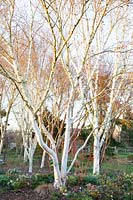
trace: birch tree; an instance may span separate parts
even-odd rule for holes
[[[62,166],[60,172],[59,165],[59,161],[57,156],[56,145],[54,140],[52,136],[48,131],[44,125],[38,122],[39,111],[46,100],[52,83],[54,73],[56,66],[57,61],[61,55],[64,50],[64,48],[74,33],[83,16],[86,11],[89,1],[83,1],[80,5],[80,12],[76,19],[74,24],[70,25],[68,30],[66,33],[67,37],[63,40],[59,41],[59,40],[55,34],[54,26],[56,26],[56,21],[53,21],[49,14],[54,15],[54,10],[50,5],[49,7],[49,2],[42,2],[42,5],[45,11],[43,15],[45,14],[44,23],[47,27],[43,31],[47,29],[49,33],[52,38],[48,38],[49,41],[47,42],[47,38],[43,41],[48,43],[50,47],[48,53],[44,48],[43,57],[46,61],[42,60],[37,63],[36,59],[33,59],[33,55],[35,47],[35,39],[41,31],[39,32],[43,25],[36,30],[37,34],[33,31],[36,9],[33,9],[32,4],[30,4],[31,12],[31,17],[29,23],[28,29],[28,33],[26,35],[24,30],[21,32],[19,27],[17,25],[23,25],[17,22],[16,16],[16,12],[15,1],[7,1],[5,5],[3,1],[3,6],[5,6],[8,11],[8,17],[5,16],[5,21],[2,21],[2,30],[6,31],[6,35],[1,34],[1,39],[3,46],[0,47],[2,48],[1,55],[1,72],[4,76],[8,78],[14,83],[24,102],[25,106],[28,111],[33,130],[36,134],[37,141],[44,151],[45,150],[49,154],[53,161],[54,174],[55,180],[55,187],[59,188],[62,185],[66,183],[67,168],[68,152],[70,137],[71,119],[70,121],[71,113],[71,109],[72,103],[73,93],[70,94],[69,105],[68,103],[67,112],[66,131],[64,143],[64,147],[62,159]],[[46,79],[45,84],[39,81],[43,79],[44,70],[42,70],[40,65],[42,61],[42,69],[45,63],[45,70],[49,64],[44,57],[44,53],[48,54],[52,51],[53,56],[50,73],[48,78]],[[50,148],[44,141],[41,132],[42,128],[45,133],[47,137],[51,144]],[[30,84],[31,78],[34,75],[31,73],[35,73],[35,80],[31,82],[34,83],[34,90],[32,90],[32,85]],[[21,43],[21,40],[19,40],[20,35],[18,34],[23,31],[23,37],[25,38],[25,42]],[[71,6],[68,1],[67,12],[67,17],[69,17],[69,13],[68,10]],[[36,94],[36,90],[40,85],[40,93]],[[36,95],[36,102],[30,97]],[[21,59],[23,54],[23,67],[21,64],[22,60]],[[64,2],[63,1],[62,7],[65,11]],[[41,71],[42,77],[37,74]],[[58,5],[58,9],[60,9],[61,3]],[[60,21],[57,15],[56,20]],[[40,44],[36,42],[36,47]],[[23,48],[25,51],[21,54]],[[60,35],[59,29],[55,29],[59,31],[58,32]],[[37,100],[41,97],[40,101]],[[14,26],[18,28],[14,29]],[[72,21],[73,16],[71,16]],[[36,40],[38,41],[37,37]]]
[[[19,129],[20,134],[22,138],[22,142],[23,142],[22,146],[24,150],[23,158],[25,163],[28,161],[29,165],[28,172],[31,173],[33,172],[33,159],[37,144],[36,138],[31,125],[29,118],[28,112],[26,111],[22,101],[20,100],[16,113],[14,109],[14,112],[15,118],[17,122]]]
[[[114,9],[119,10],[121,6],[124,6],[124,14],[128,4],[119,0],[117,5],[113,0],[100,1],[87,1],[83,0],[77,1],[45,1],[41,0],[36,2],[28,1],[29,10],[23,14],[20,8],[18,13],[17,1],[9,1],[3,2],[3,9],[6,9],[8,14],[6,16],[2,15],[3,19],[1,23],[1,54],[0,63],[1,74],[10,80],[16,87],[23,101],[28,112],[31,124],[36,136],[37,141],[41,148],[49,154],[53,162],[53,166],[55,182],[55,187],[59,188],[66,183],[67,176],[71,169],[76,159],[78,154],[87,143],[93,132],[94,134],[94,173],[99,173],[99,152],[100,150],[99,141],[102,137],[101,147],[107,133],[111,118],[112,102],[114,102],[114,89],[118,80],[118,57],[115,66],[112,71],[112,83],[110,95],[110,106],[108,106],[107,113],[103,122],[99,125],[99,113],[97,101],[97,97],[103,92],[98,90],[98,80],[99,70],[98,65],[100,62],[101,54],[112,50],[111,48],[107,49],[109,40],[113,29],[113,25],[119,21],[119,17],[112,21],[115,15]],[[52,86],[54,82],[54,76],[59,62],[62,62],[62,67],[70,84],[64,112],[66,113],[66,126],[63,141],[63,146],[61,158],[61,168],[60,170],[58,154],[56,146],[56,142],[45,126],[40,117],[42,107],[49,104],[49,98],[52,92]],[[93,125],[93,130],[84,143],[78,150],[70,166],[68,166],[68,162],[71,136],[72,136],[72,128],[75,123],[79,122],[81,127],[85,122],[87,113]],[[101,48],[96,44],[96,40],[100,33],[104,21],[108,20],[109,13],[113,13],[111,16],[112,27],[107,32],[104,37],[105,41]],[[50,147],[43,139],[42,132],[44,132],[47,139],[50,143]],[[113,49],[113,52],[118,53],[117,51]],[[80,102],[78,106],[75,103]],[[102,41],[98,40],[101,45]],[[118,11],[117,16],[120,16]],[[97,59],[91,59],[95,57]]]
[[[3,127],[4,129],[3,120],[2,121],[3,117],[7,116],[6,115],[6,112],[4,108],[3,107],[3,99],[4,93],[3,95],[4,91],[3,93],[4,90],[5,82],[6,81],[1,79],[1,83],[0,94],[0,155],[2,152],[4,141],[4,132]]]
[[[93,128],[100,127],[93,133],[94,139],[94,147],[93,152],[94,156],[93,169],[93,174],[99,174],[100,168],[100,157],[103,152],[104,145],[105,145],[108,138],[110,129],[113,124],[113,121],[118,118],[118,117],[128,104],[130,91],[128,91],[128,85],[126,88],[127,76],[128,73],[131,69],[131,57],[132,47],[131,42],[132,44],[131,34],[129,37],[127,42],[127,31],[129,27],[127,27],[127,22],[128,20],[130,25],[130,18],[128,14],[127,4],[121,4],[121,2],[117,2],[111,5],[112,9],[116,6],[112,13],[111,11],[107,19],[110,20],[110,29],[104,33],[103,32],[106,21],[102,23],[99,30],[96,35],[96,51],[103,52],[107,50],[107,52],[113,52],[111,53],[103,54],[99,53],[100,57],[99,55],[96,59],[89,59],[88,64],[86,68],[86,72],[88,76],[89,96],[88,101],[92,103],[86,105],[90,113],[90,122],[93,126]],[[108,76],[104,84],[104,88],[103,86],[100,90],[100,79],[102,72],[104,76]],[[113,39],[110,48],[109,45],[111,34],[115,35],[114,36],[114,42]],[[114,110],[115,106],[119,101],[119,106]],[[122,36],[119,31],[120,26],[122,30]],[[127,98],[123,97],[128,93]],[[106,102],[104,100],[106,97]]]
[[[15,96],[16,98],[15,91],[16,91],[14,86],[13,88],[12,85],[7,81],[3,80],[3,78],[1,78],[1,82],[0,99],[0,154],[2,153],[3,147],[5,140],[5,136],[6,134],[9,121],[9,117],[11,113],[12,108],[15,101]],[[9,96],[10,93],[10,98]]]

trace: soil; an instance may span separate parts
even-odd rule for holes
[[[50,192],[42,195],[37,193],[33,190],[29,189],[20,189],[22,190],[14,191],[9,191],[5,193],[1,194],[0,192],[0,200],[51,200],[54,198],[51,198],[51,194]],[[60,198],[56,197],[56,200],[69,200],[68,198],[62,195],[63,196],[58,197]]]
[[[0,200],[46,200],[50,199],[50,196],[48,194],[41,196],[32,190],[30,189],[26,189],[22,190],[14,191],[9,191],[5,193],[1,194],[0,195]]]
[[[46,192],[46,194],[41,195],[37,193],[33,190],[29,189],[20,189],[22,190],[14,191],[9,191],[5,193],[1,194],[0,192],[0,200],[50,200],[51,198],[51,194]],[[61,199],[60,197],[60,200],[66,200],[66,199],[63,195]]]

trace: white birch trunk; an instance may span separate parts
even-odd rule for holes
[[[56,149],[54,149],[54,150],[48,147],[46,143],[44,143],[42,135],[37,123],[35,119],[34,120],[34,116],[30,110],[29,109],[30,115],[30,120],[32,124],[32,126],[35,132],[37,141],[40,146],[43,150],[47,151],[47,152],[50,156],[52,158],[54,171],[54,187],[56,188],[60,188],[62,185],[61,175],[59,167],[58,157],[57,156]]]
[[[2,153],[4,142],[4,133],[2,123],[2,119],[0,115],[0,131],[1,135],[0,140],[0,156]]]
[[[100,137],[97,135],[94,136],[94,141],[93,154],[94,158],[93,159],[93,174],[99,174],[100,170]]]
[[[33,159],[35,151],[37,144],[37,142],[36,137],[32,138],[32,132],[29,137],[30,137],[29,140],[29,173],[32,173],[33,165]]]
[[[44,168],[46,155],[46,151],[44,149],[42,156],[41,164],[40,167],[41,169]]]
[[[63,184],[62,183],[61,174],[59,169],[59,165],[57,157],[56,157],[52,159],[54,160],[53,161],[54,175],[54,187],[59,189]]]
[[[0,147],[0,156],[2,153],[4,141],[4,138],[2,137],[1,136]]]
[[[29,157],[29,168],[28,172],[31,173],[33,172],[33,155],[32,153]]]
[[[24,160],[23,158],[24,163],[26,163],[28,159],[27,149],[24,145]]]
[[[66,129],[64,142],[64,146],[62,158],[61,165],[61,176],[63,183],[64,186],[66,182],[67,172],[67,168],[68,156],[70,141],[70,136],[72,124],[71,115],[71,105],[69,105],[66,119]]]
[[[41,164],[40,167],[41,169],[44,168],[46,156],[46,151],[44,149],[42,156]],[[48,144],[48,139],[46,139],[46,144]]]

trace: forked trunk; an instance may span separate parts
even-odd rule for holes
[[[56,150],[54,150],[48,147],[46,143],[44,141],[42,136],[41,131],[37,123],[35,117],[34,119],[34,115],[30,112],[30,118],[34,132],[35,132],[37,141],[39,145],[43,150],[44,151],[46,151],[52,159],[53,163],[54,175],[54,187],[56,188],[60,188],[62,186],[62,182],[61,175],[59,167],[59,163],[57,155]]]

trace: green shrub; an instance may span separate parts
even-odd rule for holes
[[[28,187],[30,188],[34,188],[38,185],[45,183],[51,183],[55,180],[54,179],[53,175],[49,174],[48,175],[44,175],[36,174],[32,176],[26,176],[28,175],[19,174],[14,168],[13,170],[9,170],[5,175],[0,175],[0,186],[4,188],[5,187],[7,189],[13,189],[15,190]]]
[[[69,176],[68,177],[67,184],[70,186],[74,186],[78,184],[79,182],[79,177],[77,176],[71,175]]]
[[[28,187],[26,186],[31,187],[32,181],[31,183],[31,178],[28,176],[24,175],[20,175],[15,179],[10,179],[9,183],[8,184],[15,190],[23,188],[24,188]]]
[[[93,200],[89,193],[87,191],[84,191],[76,193],[74,192],[69,192],[67,196],[68,199],[71,200]]]
[[[106,170],[106,173],[103,169],[101,175],[99,175],[99,180],[104,179],[102,180],[106,180],[106,178],[112,179],[113,180],[114,178],[115,180],[119,173],[120,175],[121,171],[120,170],[116,170],[114,171],[110,169],[108,170]]]
[[[0,175],[0,186],[2,187],[6,187],[7,186],[9,181],[10,181],[10,178],[8,176],[4,175]]]
[[[14,169],[9,169],[6,174],[9,175],[17,175],[21,173],[21,171],[17,168],[12,168]]]
[[[35,176],[34,174],[32,178],[36,180],[37,181],[43,182],[46,183],[52,183],[54,179],[54,178],[53,174],[41,175],[43,174],[35,174]]]
[[[9,169],[6,173],[6,175],[10,177],[11,180],[17,179],[17,178],[21,173],[21,171],[19,169],[15,168],[11,169]]]
[[[54,181],[54,177],[53,174],[41,175],[43,174],[36,174],[31,177],[32,183],[32,188],[34,188],[38,185],[45,183],[52,183]]]
[[[0,186],[6,189],[18,189],[26,187],[31,185],[31,182],[30,177],[28,177],[24,175],[13,176],[12,174],[10,175],[0,175]]]
[[[61,199],[62,195],[61,193],[56,191],[57,192],[53,192],[51,195],[51,196],[50,200],[57,200]]]
[[[131,188],[132,184],[132,179],[133,179],[132,175],[130,175],[123,173],[118,173],[113,179],[108,176],[105,174],[99,178],[100,184],[95,190],[91,191],[89,191],[93,199],[103,200],[113,200],[111,199],[118,200],[131,200],[132,192]]]
[[[99,181],[98,176],[93,175],[89,175],[85,177],[84,176],[82,183],[86,185],[86,184],[90,183],[96,185],[100,184],[99,183]]]

